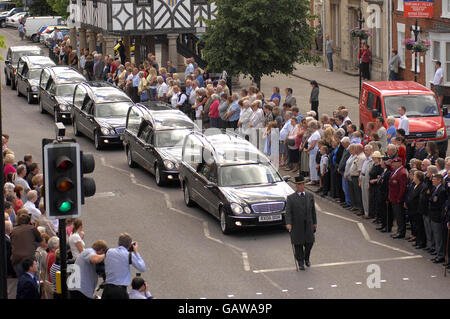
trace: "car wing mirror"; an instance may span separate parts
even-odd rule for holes
[[[145,144],[144,147],[145,150],[149,150],[153,148],[153,144]]]
[[[213,189],[218,187],[218,185],[216,183],[210,182],[204,186],[206,189]]]
[[[287,175],[288,176],[283,176],[283,180],[286,182],[289,182],[291,178],[291,177]]]

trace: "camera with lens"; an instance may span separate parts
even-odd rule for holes
[[[136,242],[132,242],[128,250],[130,251],[128,252],[134,252],[134,247],[136,246]]]

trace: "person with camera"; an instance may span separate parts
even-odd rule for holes
[[[131,284],[132,288],[132,289],[129,294],[129,299],[154,299],[149,290],[149,286],[147,282],[141,276],[140,278],[140,274],[135,274],[138,276],[133,279]]]
[[[118,243],[119,247],[109,249],[105,255],[105,271],[106,277],[105,284],[102,296],[102,299],[129,299],[129,296],[127,292],[127,287],[131,281],[131,276],[130,265],[132,265],[140,272],[145,272],[146,266],[144,261],[138,252],[138,246],[137,242],[133,242],[131,237],[128,233],[122,233],[119,237]]]
[[[74,288],[69,288],[70,295],[70,299],[93,299],[94,292],[97,286],[98,279],[97,266],[103,263],[105,258],[105,254],[108,248],[107,243],[101,239],[93,243],[92,248],[88,248],[82,251],[75,260],[75,263],[78,274],[74,274],[79,278],[79,282],[74,282]]]

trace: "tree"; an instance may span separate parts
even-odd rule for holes
[[[69,14],[68,10],[69,6],[70,5],[69,0],[46,0],[47,2],[56,14],[63,17],[63,18],[67,18]]]
[[[55,13],[52,8],[47,1],[48,0],[33,0],[29,6],[29,8],[31,15],[38,16],[44,16],[55,15]]]
[[[314,30],[309,23],[314,17],[310,14],[311,3],[307,0],[216,0],[217,11],[216,19],[207,21],[207,31],[202,36],[201,41],[203,58],[208,62],[208,69],[218,71],[226,70],[230,76],[241,74],[245,76],[250,76],[260,89],[261,76],[277,73],[290,74],[295,70],[294,63],[317,62],[321,59],[311,53],[310,49],[314,42]]]

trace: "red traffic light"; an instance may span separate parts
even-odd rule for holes
[[[73,167],[73,164],[71,160],[66,156],[61,156],[57,158],[56,163],[56,169],[58,169],[60,171],[65,171]]]

